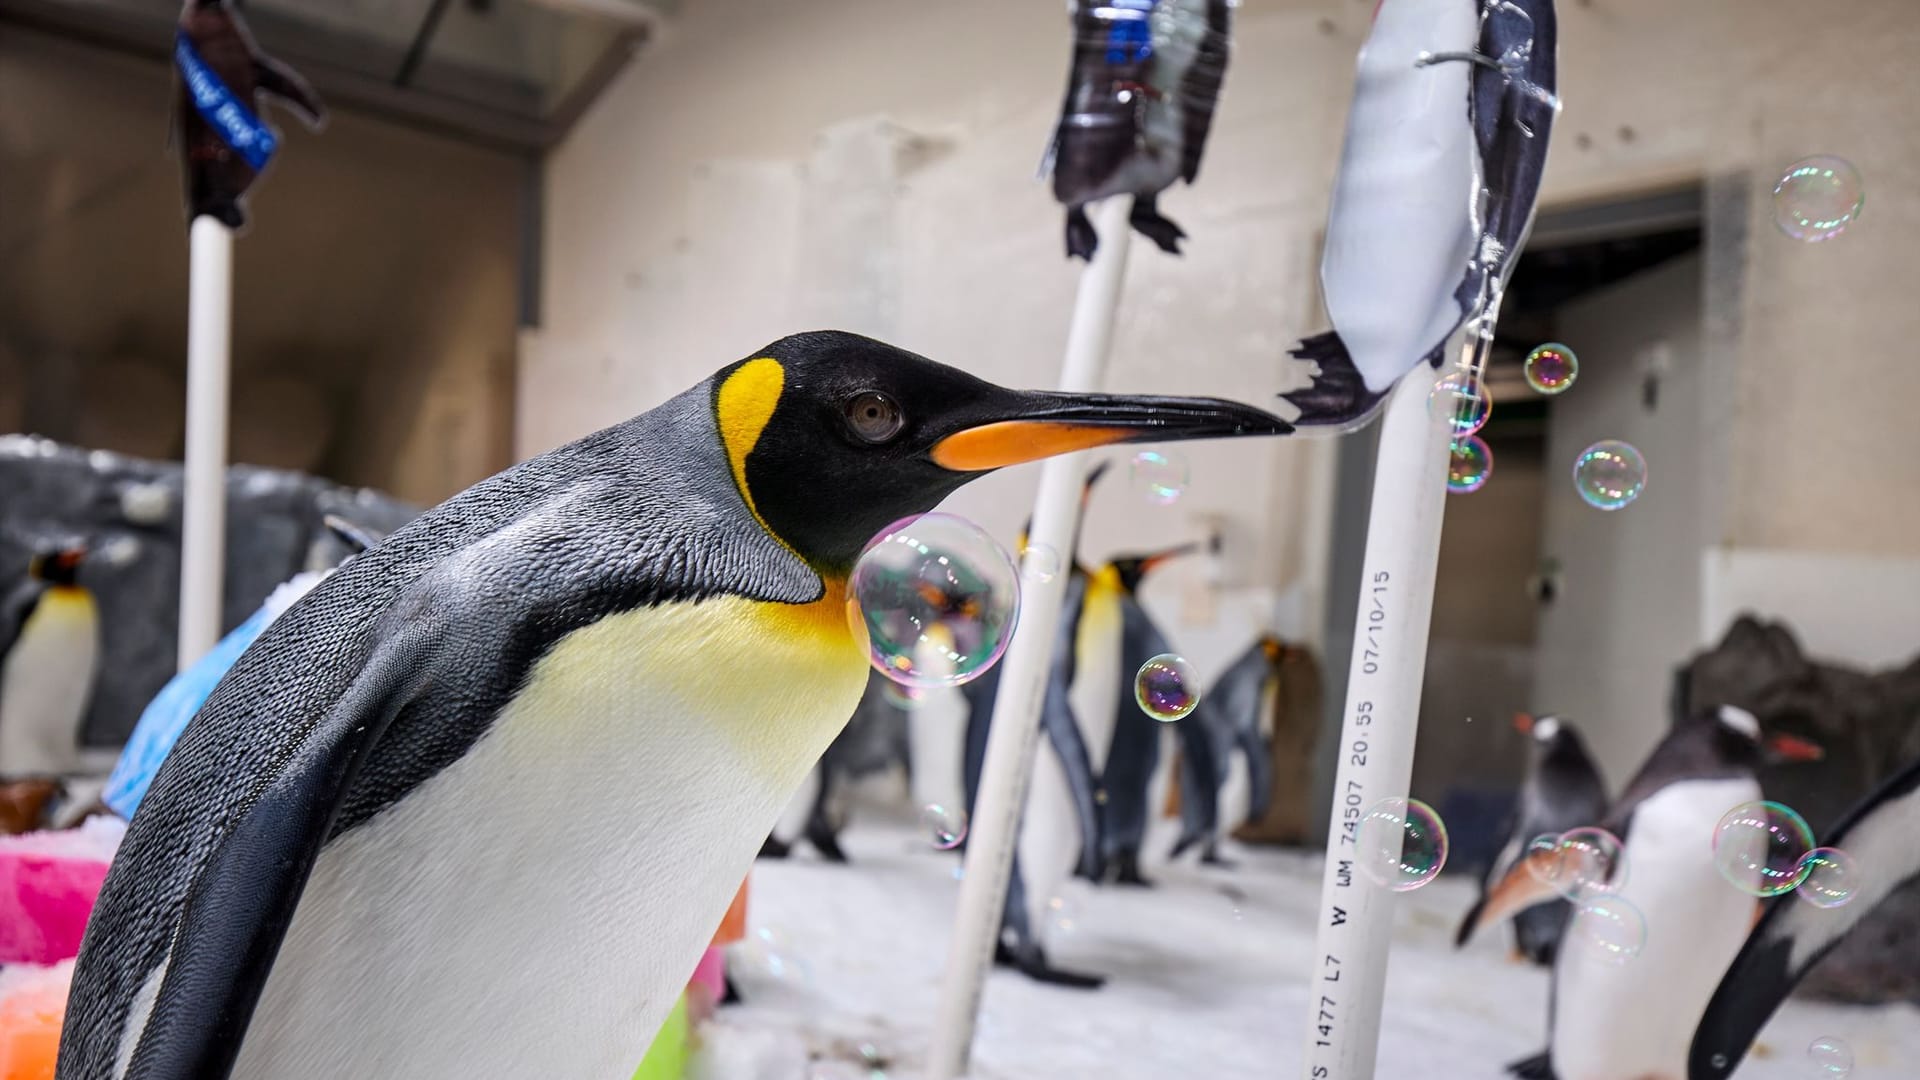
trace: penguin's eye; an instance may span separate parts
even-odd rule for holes
[[[874,444],[885,443],[898,435],[904,426],[905,420],[899,405],[884,393],[868,390],[855,395],[845,404],[845,415],[853,433],[863,441]]]

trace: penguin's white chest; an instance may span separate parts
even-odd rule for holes
[[[633,1072],[703,951],[785,801],[854,709],[865,682],[865,665],[829,611],[813,624],[801,609],[721,599],[616,615],[562,639],[470,752],[392,806],[326,847],[317,862],[239,1058],[236,1080],[519,1077],[624,1080]]]
[[[1478,36],[1478,5],[1460,0],[1384,4],[1361,56],[1340,168],[1332,202],[1321,277],[1328,313],[1370,390],[1381,391],[1443,341],[1460,320],[1461,309],[1452,296],[1466,274],[1478,242],[1477,194],[1481,183],[1478,150],[1468,111],[1471,64],[1458,61],[1419,66],[1421,54],[1473,50]]]
[[[54,774],[69,771],[78,760],[78,731],[90,697],[98,647],[98,614],[94,601],[85,590],[57,586],[49,589],[35,606],[0,668],[0,774]]]
[[[1625,841],[1629,878],[1619,893],[1645,916],[1646,942],[1638,957],[1616,965],[1583,944],[1582,918],[1577,914],[1569,925],[1557,968],[1551,1057],[1558,1080],[1684,1080],[1687,1055],[1695,1029],[1716,986],[1749,933],[1758,901],[1726,880],[1715,866],[1712,850],[1713,829],[1728,809],[1761,796],[1753,780],[1683,781],[1669,786],[1638,807]]]

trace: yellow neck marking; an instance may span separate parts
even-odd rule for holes
[[[746,463],[775,411],[784,386],[784,370],[780,362],[769,356],[745,361],[726,377],[716,393],[715,408],[717,424],[737,489],[754,518],[769,535],[775,535],[758,510],[747,480]]]

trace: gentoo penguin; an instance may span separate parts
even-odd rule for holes
[[[1114,714],[1111,743],[1101,774],[1103,820],[1101,829],[1107,864],[1117,884],[1144,887],[1152,885],[1140,872],[1140,857],[1152,811],[1155,773],[1162,760],[1161,743],[1168,725],[1146,714],[1138,704],[1133,685],[1140,668],[1151,658],[1174,650],[1137,598],[1137,591],[1147,575],[1168,561],[1201,549],[1191,542],[1148,555],[1116,558],[1110,563],[1119,583],[1122,628],[1117,675],[1121,685]],[[1208,705],[1203,699],[1193,712],[1173,725],[1180,744],[1181,790],[1214,790],[1218,784],[1218,771],[1205,719],[1195,716]],[[1209,819],[1202,826],[1210,832],[1215,823]]]
[[[1109,3],[1073,3],[1074,55],[1062,112],[1049,153],[1056,199],[1067,207],[1066,244],[1070,257],[1091,258],[1099,241],[1084,206],[1101,198],[1133,195],[1130,224],[1166,252],[1177,254],[1185,233],[1157,210],[1157,195],[1178,180],[1195,181],[1229,56],[1231,0],[1115,0]]]
[[[1536,719],[1522,712],[1514,718],[1515,729],[1530,739],[1527,770],[1507,834],[1508,838],[1483,877],[1479,898],[1463,919],[1456,936],[1456,946],[1464,945],[1475,931],[1490,890],[1507,875],[1535,838],[1543,835],[1554,836],[1598,822],[1608,807],[1605,785],[1575,726],[1564,718],[1549,715]],[[1565,904],[1551,900],[1513,915],[1516,952],[1537,964],[1551,965],[1569,913]]]
[[[1287,432],[1287,424],[1249,406],[1212,400],[1011,391],[856,334],[816,332],[781,339],[644,414],[513,466],[416,518],[315,587],[262,634],[221,682],[163,765],[129,828],[88,923],[62,1033],[59,1080],[518,1076],[629,1077],[689,977],[781,807],[854,710],[869,669],[848,617],[847,577],[868,539],[892,521],[925,511],[978,474],[1057,453],[1121,442]],[[582,790],[598,799],[595,815],[573,813]]]
[[[1769,754],[1795,760],[1819,756],[1816,747],[1787,735],[1764,736],[1753,715],[1725,705],[1679,724],[1662,740],[1600,825],[1623,840],[1625,875],[1610,891],[1644,915],[1645,937],[1637,956],[1619,963],[1583,940],[1588,929],[1605,925],[1587,914],[1574,914],[1555,960],[1549,1011],[1549,1049],[1512,1065],[1508,1070],[1528,1080],[1682,1080],[1695,1028],[1715,987],[1755,921],[1758,900],[1725,880],[1713,860],[1712,837],[1721,817],[1733,807],[1762,798],[1755,770]],[[1538,870],[1537,861],[1554,857],[1537,853],[1521,860],[1489,894],[1481,923],[1497,921],[1555,895]]]
[[[1301,341],[1291,353],[1319,367],[1310,387],[1282,395],[1302,410],[1299,425],[1350,427],[1368,420],[1391,385],[1423,359],[1439,367],[1449,339],[1470,317],[1497,315],[1498,300],[1530,230],[1555,114],[1557,32],[1553,0],[1381,0],[1358,61],[1357,81],[1332,201],[1320,275],[1332,331]]]
[[[1182,830],[1169,857],[1176,858],[1199,843],[1202,865],[1231,866],[1219,853],[1219,844],[1230,830],[1265,815],[1272,793],[1272,761],[1262,719],[1271,714],[1282,652],[1279,639],[1264,633],[1234,661],[1203,697],[1204,709],[1197,708],[1194,715],[1204,727],[1211,743],[1218,784],[1211,790],[1191,790],[1182,785],[1180,800]]]
[[[144,709],[101,792],[99,809],[130,820],[157,772],[187,726],[228,670],[271,623],[334,570],[330,569],[300,572],[273,590],[251,617],[220,640],[207,654],[168,681]],[[329,514],[324,522],[347,549],[347,561],[379,541],[377,534]]]
[[[1822,841],[1822,846],[1839,848],[1853,857],[1861,875],[1853,898],[1842,906],[1822,908],[1788,894],[1766,901],[1767,909],[1721,980],[1697,1026],[1688,1062],[1687,1080],[1719,1080],[1735,1071],[1763,1026],[1802,977],[1887,898],[1920,874],[1920,759],[1889,778],[1841,819]]]
[[[904,737],[904,712],[890,700],[892,684],[877,671],[870,673],[867,687],[847,724],[806,777],[759,852],[762,858],[784,859],[802,838],[827,862],[844,864],[850,861],[839,843],[839,833],[846,823],[845,786],[857,776],[859,762],[854,760],[862,746],[891,738],[890,731]]]
[[[58,775],[78,765],[80,725],[90,702],[95,678],[99,636],[99,613],[92,593],[77,578],[86,556],[85,546],[76,544],[45,548],[31,556],[26,576],[0,600],[0,776]]]
[[[1086,476],[1069,549],[1065,592],[1039,718],[1043,739],[1036,754],[1020,823],[994,960],[1043,983],[1089,989],[1103,985],[1104,977],[1054,967],[1044,946],[1050,926],[1049,905],[1069,876],[1099,877],[1101,849],[1096,770],[1084,728],[1069,694],[1076,676],[1078,621],[1086,609],[1089,574],[1073,555],[1091,493],[1107,466],[1102,462]],[[996,667],[961,688],[969,706],[963,767],[963,782],[969,816],[975,810],[989,732],[999,688],[999,672]],[[1026,529],[1018,544],[1025,556]]]
[[[288,106],[312,130],[323,125],[326,112],[312,88],[288,67],[261,52],[236,9],[224,0],[187,0],[180,16],[173,52],[180,83],[174,118],[184,172],[189,217],[207,214],[235,230],[245,225],[244,195],[277,148],[277,136],[261,118],[263,95]]]

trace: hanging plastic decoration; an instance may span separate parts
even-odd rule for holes
[[[1333,330],[1301,341],[1290,353],[1317,366],[1310,385],[1281,395],[1302,410],[1296,425],[1350,429],[1369,420],[1392,385],[1421,360],[1441,368],[1455,334],[1465,325],[1470,339],[1465,374],[1481,379],[1504,288],[1528,236],[1557,110],[1556,25],[1551,0],[1498,0],[1412,3],[1388,0],[1380,5],[1360,59],[1343,155],[1334,190],[1320,277]]]
[[[1230,0],[1082,0],[1073,6],[1074,54],[1065,100],[1048,156],[1056,198],[1067,207],[1066,236],[1068,255],[1088,259],[1097,248],[1098,238],[1086,212],[1086,204],[1109,196],[1133,195],[1130,224],[1166,252],[1177,254],[1186,233],[1156,209],[1157,195],[1179,179],[1194,183],[1230,54]]]
[[[317,95],[295,71],[261,52],[235,6],[218,0],[187,0],[177,27],[173,52],[180,87],[173,119],[183,166],[189,220],[206,214],[236,230],[246,225],[244,195],[278,150],[279,136],[262,118],[261,98],[267,95],[291,108],[312,131],[324,125],[325,111]]]

